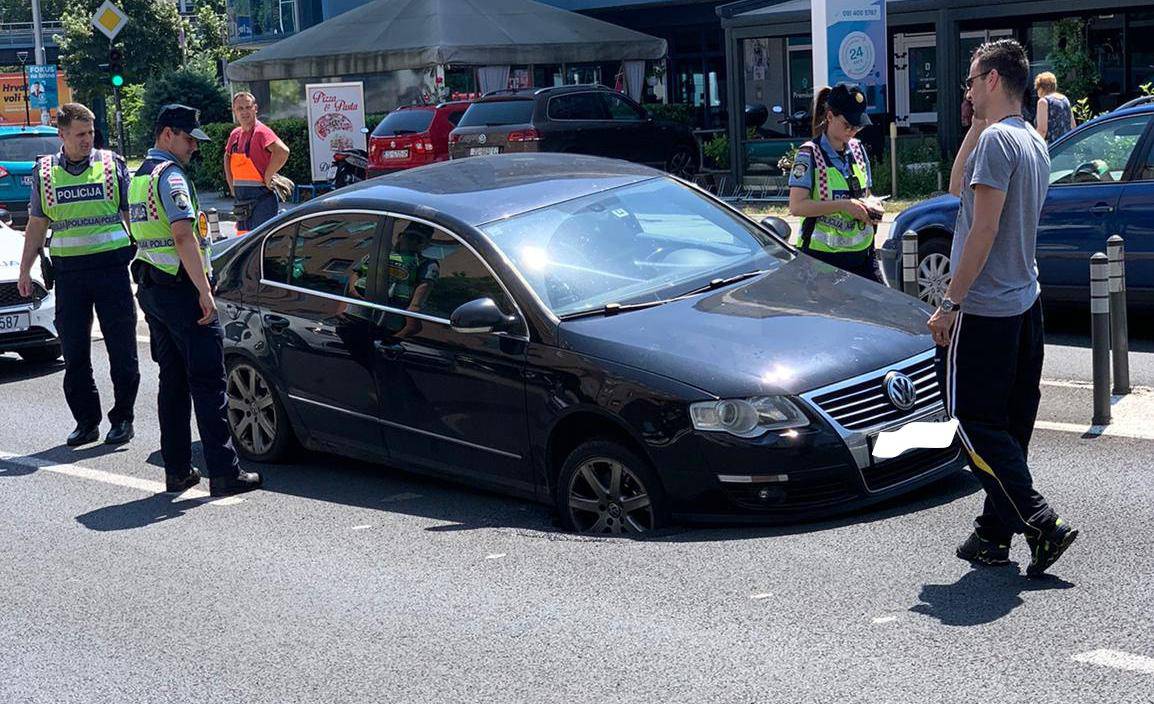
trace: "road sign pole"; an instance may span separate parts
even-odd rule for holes
[[[121,155],[127,156],[128,152],[128,146],[126,142],[121,105],[121,91],[119,86],[113,86],[114,96],[115,124],[117,131],[118,146]]]

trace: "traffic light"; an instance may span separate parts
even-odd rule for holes
[[[115,87],[119,87],[124,84],[123,69],[123,53],[121,49],[117,47],[109,47],[108,64],[111,84]]]

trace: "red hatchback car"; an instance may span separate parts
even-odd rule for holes
[[[448,137],[470,105],[470,101],[456,101],[424,106],[403,106],[391,112],[379,123],[370,136],[368,146],[368,178],[449,159]]]

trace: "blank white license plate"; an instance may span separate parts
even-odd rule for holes
[[[18,313],[4,313],[0,314],[0,334],[25,331],[30,328],[30,314],[26,312]]]
[[[470,156],[482,156],[495,155],[500,153],[500,147],[474,147],[470,149]]]
[[[386,150],[384,153],[384,159],[407,159],[409,156],[409,150],[405,149],[406,150]]]

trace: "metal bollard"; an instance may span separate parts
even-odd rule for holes
[[[1092,425],[1107,425],[1111,422],[1110,367],[1109,345],[1110,329],[1110,309],[1108,279],[1109,259],[1105,254],[1098,252],[1091,257],[1090,268],[1090,302],[1092,322],[1092,356],[1094,411]]]
[[[210,241],[214,241],[221,240],[219,220],[219,211],[215,208],[210,208],[207,212],[207,216]]]
[[[1131,392],[1128,356],[1128,323],[1126,293],[1125,260],[1124,241],[1121,236],[1115,235],[1108,238],[1107,249],[1109,268],[1110,314],[1111,322],[1111,346],[1113,358],[1113,394],[1124,395]]]
[[[917,241],[918,235],[916,231],[908,230],[902,235],[901,245],[902,249],[901,263],[902,283],[902,290],[911,296],[918,297],[917,266]]]

